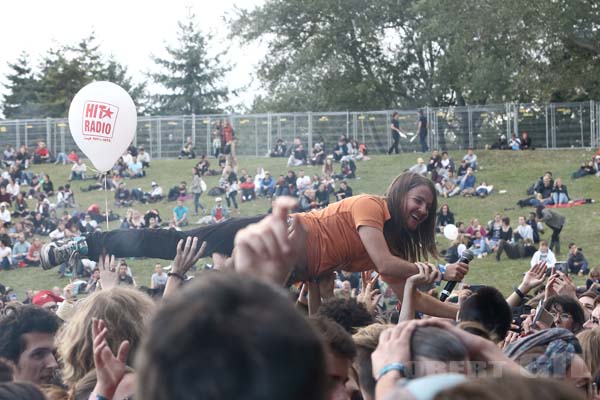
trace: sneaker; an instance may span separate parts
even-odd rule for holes
[[[76,264],[81,255],[87,255],[88,247],[84,236],[76,237],[64,244],[60,245],[54,242],[43,245],[41,253],[41,266],[45,271],[61,264],[67,262],[71,265]]]

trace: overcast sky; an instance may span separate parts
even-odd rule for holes
[[[176,0],[147,1],[131,0],[104,0],[98,1],[76,0],[7,0],[0,7],[2,15],[0,26],[0,83],[6,83],[7,63],[16,60],[21,51],[27,51],[36,62],[51,46],[75,43],[94,31],[103,54],[111,54],[121,63],[127,66],[130,74],[137,81],[145,80],[143,73],[154,67],[149,54],[164,55],[165,44],[176,44],[177,21],[185,19],[189,7],[195,13],[199,24],[205,32],[211,32],[216,36],[210,47],[217,49],[230,46],[230,57],[238,64],[227,77],[226,82],[231,89],[248,85],[252,87],[237,98],[231,99],[230,104],[244,103],[249,104],[258,88],[257,83],[252,81],[254,68],[265,50],[258,46],[246,46],[242,48],[226,41],[227,28],[222,18],[227,12],[231,13],[235,6],[239,8],[252,8],[265,0],[228,0],[206,1]],[[0,92],[5,94],[5,89],[1,85]]]

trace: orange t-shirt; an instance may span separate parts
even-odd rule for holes
[[[338,268],[348,271],[355,272],[374,269],[375,265],[369,256],[360,238],[358,231],[359,226],[369,226],[383,231],[384,223],[391,218],[385,198],[364,194],[344,199],[330,205],[324,209],[307,213],[294,214],[299,220],[308,232],[306,243],[308,273],[310,277],[316,277],[327,271]]]

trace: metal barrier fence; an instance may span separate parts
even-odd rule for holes
[[[197,152],[211,154],[213,133],[219,121],[228,120],[232,125],[238,141],[238,154],[252,156],[266,156],[278,138],[284,139],[289,146],[297,136],[309,150],[315,141],[323,141],[327,149],[332,149],[341,134],[365,144],[371,154],[386,153],[392,142],[390,131],[393,110],[361,112],[321,112],[233,115],[199,115],[139,117],[135,139],[136,146],[143,145],[153,158],[172,158],[177,156],[187,136],[191,136]],[[528,132],[536,148],[579,148],[600,147],[600,104],[590,101],[579,103],[524,104],[511,103],[479,106],[424,108],[429,124],[427,140],[430,148],[446,150],[463,150],[468,147],[483,148],[490,146],[502,135],[509,139],[512,133],[519,136],[523,132]],[[67,119],[0,120],[0,145],[33,146],[39,141],[45,141],[52,153],[65,152],[77,148],[70,134]],[[401,149],[406,152],[421,151],[417,135],[417,110],[400,110],[399,117],[400,127],[408,136],[400,140]]]

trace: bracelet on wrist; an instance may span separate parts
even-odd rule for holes
[[[108,398],[103,396],[99,394],[96,394],[96,400],[109,400]]]
[[[525,298],[525,294],[517,287],[515,287],[514,290],[514,292],[518,295],[520,299],[524,299]]]
[[[183,282],[187,281],[186,276],[176,272],[168,272],[167,275],[168,277],[172,277],[173,276],[178,278]]]
[[[392,363],[388,364],[383,367],[382,367],[377,376],[376,381],[379,381],[382,377],[388,373],[393,371],[397,371],[403,378],[408,378],[409,376],[406,366],[402,363],[398,362],[396,363]]]

